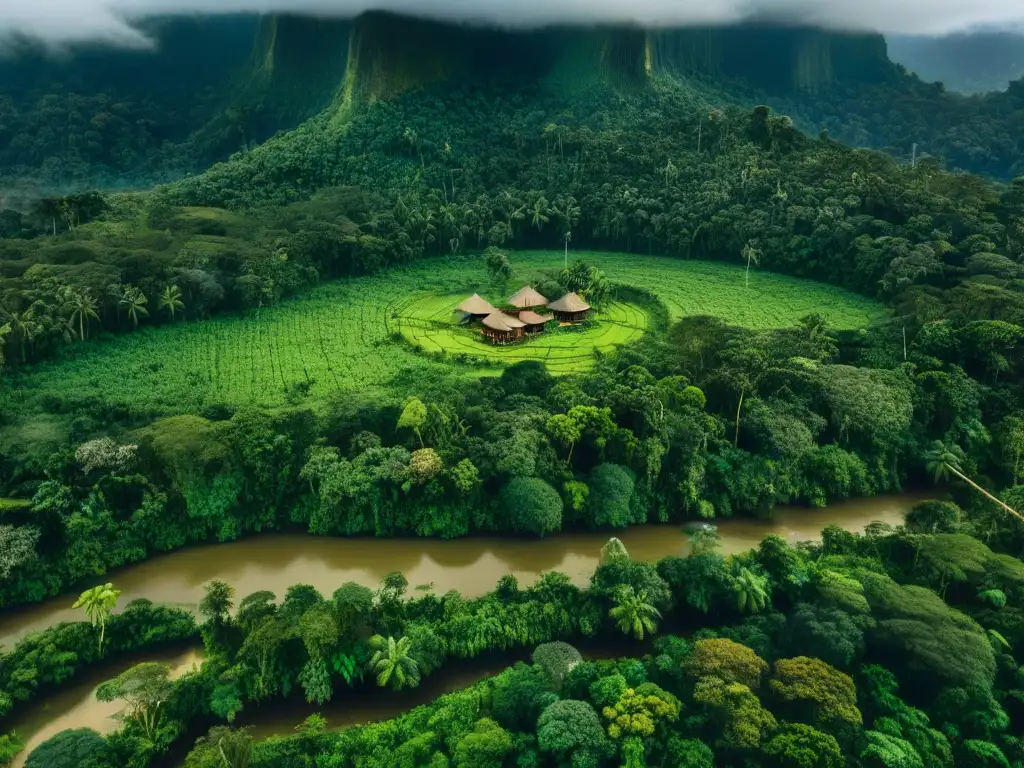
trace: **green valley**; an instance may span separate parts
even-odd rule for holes
[[[1023,768],[1024,704],[1024,92],[1020,81],[997,93],[965,98],[918,79],[890,59],[874,21],[838,32],[797,11],[717,25],[649,27],[612,23],[506,26],[370,11],[351,19],[287,14],[123,18],[114,6],[65,26],[30,4],[0,23],[0,545],[0,764],[8,768],[605,768]]]

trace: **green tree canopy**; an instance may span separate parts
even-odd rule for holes
[[[644,522],[644,514],[641,509],[634,513],[632,509],[632,500],[635,487],[635,479],[629,469],[615,464],[606,463],[595,466],[590,472],[587,482],[589,489],[587,509],[591,517],[591,524],[595,527],[625,527],[631,523]]]
[[[26,768],[78,768],[88,764],[89,760],[102,754],[105,749],[105,740],[92,729],[83,728],[62,731],[46,740],[30,753],[25,764]]]
[[[631,688],[624,690],[615,703],[604,708],[602,714],[608,722],[608,734],[615,741],[633,736],[644,737],[653,736],[659,724],[676,720],[680,712],[680,703],[676,697],[652,683],[643,683],[635,689]]]
[[[995,658],[984,631],[977,623],[959,611],[947,605],[931,590],[915,586],[901,586],[888,577],[862,570],[858,574],[877,623],[867,631],[868,647],[887,654],[893,665],[899,664],[906,682],[926,691],[946,686],[991,686],[995,673]]]
[[[512,735],[489,717],[477,721],[473,731],[462,737],[457,743],[454,755],[454,763],[461,768],[501,768],[505,758],[513,749]]]
[[[556,641],[538,645],[532,655],[532,661],[545,673],[554,689],[559,690],[566,675],[578,664],[582,661],[582,656],[574,646],[561,641]]]
[[[514,477],[500,492],[500,505],[508,516],[513,530],[541,535],[561,530],[563,502],[557,491],[542,479],[533,477]]]
[[[782,726],[779,731],[763,748],[763,752],[768,759],[766,764],[780,768],[842,768],[845,764],[842,752],[838,743],[834,737],[802,723],[793,723]]]
[[[723,638],[700,640],[694,643],[693,650],[684,663],[686,671],[692,678],[713,677],[728,683],[739,683],[750,688],[758,688],[761,678],[768,668],[768,664],[749,648],[731,640]]]
[[[775,663],[770,688],[772,695],[784,704],[792,719],[814,724],[826,731],[851,731],[862,726],[862,715],[856,705],[858,692],[851,677],[820,660],[804,656],[790,659],[781,659]]]
[[[570,699],[556,701],[544,709],[537,721],[537,743],[542,751],[554,753],[567,763],[571,757],[573,765],[584,766],[588,764],[587,759],[598,760],[610,751],[608,741],[598,715],[590,705],[585,702]]]

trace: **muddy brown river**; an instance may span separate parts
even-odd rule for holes
[[[238,599],[258,590],[273,590],[280,598],[289,586],[300,583],[311,584],[327,596],[348,580],[375,588],[387,572],[402,571],[412,587],[432,582],[436,594],[455,589],[472,598],[490,591],[501,576],[512,572],[524,585],[534,582],[542,572],[557,570],[568,574],[578,586],[586,584],[597,563],[600,549],[611,535],[618,535],[634,560],[654,561],[671,554],[687,554],[688,536],[680,524],[636,526],[613,533],[607,531],[561,534],[542,539],[497,537],[475,537],[451,540],[317,537],[301,534],[268,533],[233,542],[190,547],[117,570],[93,580],[97,584],[111,581],[122,592],[119,607],[138,597],[195,610],[207,583],[217,579],[234,586]],[[752,549],[768,534],[777,534],[791,542],[819,539],[821,529],[830,523],[858,532],[873,520],[898,525],[912,505],[929,496],[904,494],[845,501],[823,509],[779,506],[770,519],[733,518],[716,520],[726,554]],[[77,595],[71,594],[0,614],[0,647],[10,647],[26,634],[65,621],[84,621],[83,613],[70,608]]]
[[[597,564],[600,549],[610,536],[607,531],[557,535],[544,539],[481,537],[445,541],[422,539],[323,538],[299,534],[266,534],[235,542],[189,548],[113,572],[95,582],[112,581],[122,592],[120,605],[141,597],[194,609],[203,595],[203,586],[216,579],[235,586],[239,598],[257,590],[272,590],[280,596],[295,583],[311,584],[328,597],[343,582],[353,581],[375,588],[387,572],[403,571],[412,586],[431,583],[438,594],[454,588],[471,597],[490,591],[500,577],[511,572],[524,584],[532,583],[544,571],[557,570],[568,574],[576,584],[585,585]],[[754,548],[768,534],[778,534],[792,543],[818,539],[822,528],[830,523],[857,532],[873,521],[897,525],[913,505],[930,495],[904,494],[841,502],[822,510],[780,506],[768,521],[743,518],[716,520],[726,554]],[[30,745],[21,758],[44,739],[65,728],[90,727],[105,733],[118,726],[111,716],[119,706],[95,701],[95,687],[134,663],[146,660],[165,661],[180,674],[189,669],[199,656],[178,651],[121,661],[99,667],[68,684],[62,691],[25,709],[11,725]],[[385,719],[497,671],[505,665],[492,661],[458,668],[427,680],[417,695],[340,697],[322,709],[332,727]],[[76,595],[64,595],[27,608],[0,614],[0,645],[9,646],[28,633],[66,620],[82,620],[81,612],[70,609]],[[687,554],[689,537],[681,525],[640,525],[616,533],[635,560],[654,561],[670,554]],[[247,722],[255,725],[259,736],[288,732],[303,718],[293,711],[284,717],[257,715]]]
[[[115,716],[124,708],[121,702],[99,702],[95,696],[96,690],[103,683],[135,664],[147,661],[162,661],[171,667],[173,679],[179,677],[202,661],[200,650],[179,650],[159,656],[141,654],[94,666],[58,692],[41,701],[34,702],[22,710],[23,714],[13,722],[13,729],[26,743],[25,749],[9,764],[9,768],[21,768],[32,750],[45,740],[66,729],[77,728],[91,728],[102,734],[110,733],[120,726]]]

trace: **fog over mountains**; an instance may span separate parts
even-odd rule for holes
[[[941,81],[951,90],[970,93],[1004,90],[1010,82],[1024,77],[1024,32],[980,31],[973,33],[961,33],[939,37],[894,35],[888,37],[890,57],[928,81]]]
[[[648,26],[683,26],[734,23],[753,20],[816,26],[843,31],[873,31],[909,34],[943,34],[985,26],[1000,28],[1024,23],[1024,4],[1016,0],[901,0],[895,3],[887,0],[633,0],[479,0],[469,3],[458,0],[39,0],[35,2],[6,0],[0,4],[0,36],[10,38],[26,35],[56,44],[97,40],[128,46],[151,46],[151,41],[137,25],[137,20],[153,15],[218,14],[238,12],[270,13],[275,12],[319,14],[348,17],[373,9],[437,19],[526,27],[565,23],[624,23]]]

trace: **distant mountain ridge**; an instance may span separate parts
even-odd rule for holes
[[[893,59],[928,82],[941,81],[949,89],[967,94],[1005,90],[1011,82],[1024,78],[1024,32],[976,32],[937,37],[892,36],[888,38],[890,52]]]

